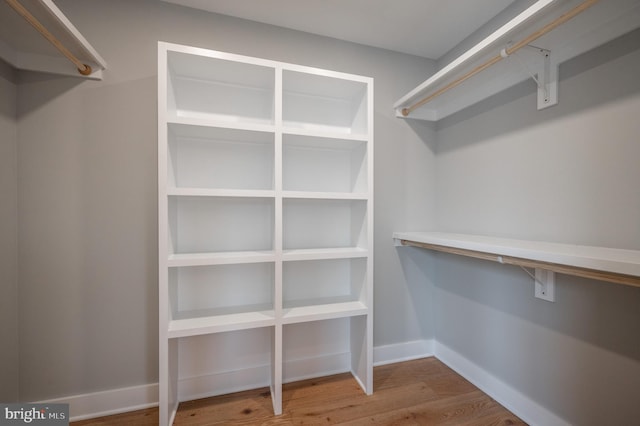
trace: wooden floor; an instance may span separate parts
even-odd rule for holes
[[[374,395],[366,396],[350,374],[343,374],[286,384],[283,388],[283,415],[277,416],[272,415],[272,406],[268,388],[261,389],[181,403],[175,421],[175,425],[358,425],[526,425],[521,420],[435,358],[427,358],[418,360],[376,367],[374,371]],[[158,409],[154,408],[117,415],[71,423],[75,426],[100,425],[128,425],[135,426],[158,425]]]

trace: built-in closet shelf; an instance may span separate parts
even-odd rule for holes
[[[185,337],[207,334],[224,332],[271,326],[275,325],[275,316],[273,310],[266,310],[262,311],[256,311],[206,316],[198,316],[193,312],[181,313],[181,316],[193,316],[182,319],[174,319],[169,322],[168,335],[169,338]]]
[[[333,192],[315,192],[293,191],[284,191],[282,194],[284,199],[302,199],[347,200],[366,200],[369,198],[369,194],[365,193]]]
[[[237,252],[225,252],[203,253],[172,254],[168,256],[167,265],[169,267],[201,266],[212,265],[225,265],[249,263],[257,263],[274,262],[276,258],[274,251],[239,251]]]
[[[640,287],[640,250],[631,250],[536,241],[518,240],[475,235],[432,232],[397,232],[392,235],[398,245],[414,246],[432,250],[495,261],[501,263],[544,269],[559,273],[578,276]]]
[[[369,256],[369,252],[366,248],[354,247],[348,247],[344,248],[330,248],[306,249],[284,250],[282,256],[284,261],[320,260],[342,259],[361,258],[365,258]]]
[[[167,195],[172,196],[180,196],[225,197],[237,197],[260,198],[275,198],[275,191],[269,190],[246,190],[224,189],[193,188],[178,188],[174,187],[167,189]]]
[[[34,71],[95,80],[101,80],[107,66],[105,61],[52,0],[41,0],[35,1],[14,0],[0,2],[0,14],[3,18],[2,22],[4,27],[0,39],[0,57],[16,69]],[[64,53],[53,46],[63,47]]]
[[[558,65],[640,27],[640,2],[636,0],[538,0],[530,6],[398,100],[393,106],[397,117],[436,121],[462,110],[523,81],[536,77],[538,86],[538,110],[562,102],[558,98]],[[551,29],[543,35],[528,42],[546,28]],[[571,15],[574,10],[578,13],[565,22],[562,17]]]
[[[356,316],[367,315],[368,309],[364,303],[356,301],[347,302],[324,304],[302,306],[289,308],[284,308],[282,320],[283,324],[288,324],[333,319]]]
[[[224,120],[217,120],[213,118],[200,116],[196,114],[167,114],[167,124],[170,126],[186,126],[206,128],[235,130],[256,132],[271,133],[275,132],[276,128],[273,124],[256,123],[230,119]]]
[[[336,139],[366,142],[370,137],[364,133],[352,133],[349,131],[336,131],[313,129],[297,128],[284,126],[279,128],[283,134],[288,135],[318,137],[329,139]]]
[[[270,190],[246,190],[224,189],[192,188],[174,188],[167,188],[167,195],[172,196],[191,196],[214,197],[238,197],[261,198],[274,198],[277,192]],[[334,192],[316,192],[294,191],[282,191],[282,197],[286,199],[314,199],[337,200],[367,200],[370,194],[364,193]]]
[[[330,370],[325,362],[304,362],[304,377],[321,376],[340,370],[350,371],[367,395],[373,390],[373,78],[162,42],[158,44],[158,164],[159,328],[159,424],[172,424],[180,398],[180,367],[189,363],[190,352],[182,346],[198,348],[195,357],[210,357],[222,369],[238,369],[235,348],[242,348],[243,356],[270,366],[270,389],[275,415],[282,413],[283,365],[298,351],[311,359],[332,359]],[[225,355],[204,354],[214,343]],[[351,355],[340,359],[338,368],[333,360],[336,353]]]

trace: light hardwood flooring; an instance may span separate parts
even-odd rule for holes
[[[349,373],[285,384],[283,388],[283,415],[273,416],[269,391],[265,388],[181,403],[175,421],[174,425],[262,425],[266,426],[291,425],[451,425],[459,426],[521,425],[525,423],[435,358],[426,358],[417,360],[375,367],[374,372],[374,394],[367,397]],[[158,425],[158,409],[154,408],[117,415],[70,423],[74,426],[130,425],[135,426]]]

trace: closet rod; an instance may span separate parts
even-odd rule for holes
[[[519,42],[510,47],[506,48],[499,54],[443,87],[410,106],[402,109],[402,115],[406,117],[413,111],[449,90],[457,86],[473,76],[486,69],[531,43],[540,37],[573,18],[599,1],[600,0],[587,0],[554,20],[537,31],[534,32]]]
[[[627,285],[636,287],[640,287],[640,277],[574,266],[509,256],[460,248],[444,246],[407,240],[399,240],[403,246],[409,246],[469,257],[528,268],[539,268],[563,274],[604,281]]]
[[[17,0],[5,0],[9,5],[31,25],[57,49],[68,59],[74,64],[81,75],[89,75],[93,72],[89,65],[83,63],[72,53],[39,21]]]

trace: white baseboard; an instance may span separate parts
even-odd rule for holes
[[[178,398],[180,402],[237,392],[264,387],[270,386],[270,367],[266,365],[250,367],[245,369],[218,372],[214,374],[204,374],[193,377],[184,378],[180,378],[178,384]]]
[[[442,343],[434,341],[434,356],[441,361],[523,420],[531,426],[571,426],[568,422],[561,418],[482,368]]]
[[[417,340],[413,341],[374,347],[374,366],[382,365],[406,361],[433,356],[433,345],[434,343],[432,339],[426,340]]]
[[[374,366],[382,365],[433,356],[440,360],[529,424],[549,426],[569,426],[567,422],[447,346],[431,339],[379,346],[374,348]],[[150,384],[49,400],[42,402],[70,404],[70,419],[74,421],[132,411],[158,405],[158,383]],[[246,369],[181,379],[179,385],[181,401],[267,386],[269,385],[269,366],[259,366]],[[349,371],[348,354],[335,354],[324,357],[317,357],[310,360],[293,360],[283,366],[284,381],[288,382],[321,375]]]
[[[127,412],[157,406],[158,402],[158,383],[71,396],[43,401],[39,401],[45,403],[67,403],[70,407],[70,420],[75,421]],[[271,368],[267,365],[237,370],[219,372],[214,374],[206,374],[180,379],[178,384],[179,400],[184,401],[269,386]],[[286,362],[283,366],[283,382],[291,382],[321,376],[346,372],[350,371],[350,357],[348,353],[339,353],[317,357],[291,360]]]
[[[158,383],[143,385],[78,395],[42,401],[38,403],[64,403],[69,404],[69,415],[71,421],[75,421],[133,411],[158,406]]]

